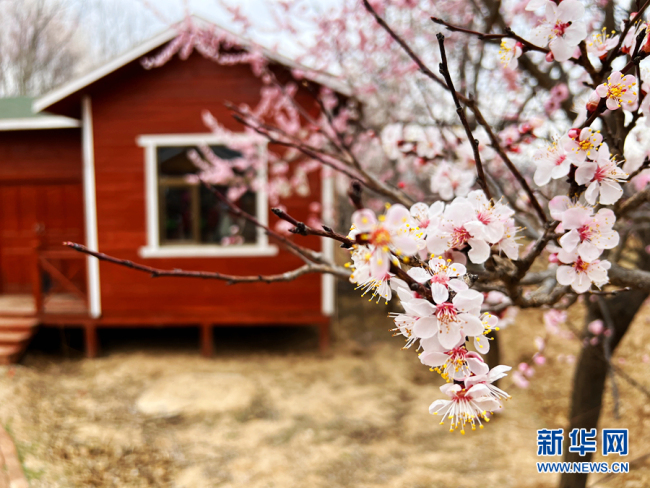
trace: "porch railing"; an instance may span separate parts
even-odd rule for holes
[[[45,245],[43,236],[38,236],[34,247],[33,274],[32,283],[36,314],[40,315],[46,313],[46,304],[51,297],[57,294],[67,293],[76,297],[82,301],[87,311],[88,305],[88,298],[85,289],[75,282],[75,277],[84,271],[85,256],[73,250],[64,248],[50,248]],[[70,263],[80,263],[80,266],[69,266]]]

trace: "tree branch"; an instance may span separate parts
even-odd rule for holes
[[[100,260],[139,271],[147,273],[153,278],[164,277],[197,278],[225,281],[229,284],[262,282],[267,283],[292,281],[301,276],[312,273],[331,274],[344,279],[349,279],[350,273],[343,268],[333,266],[311,263],[281,274],[249,276],[230,275],[214,272],[184,270],[180,269],[166,270],[152,267],[117,258],[109,255],[91,250],[80,244],[68,242],[62,244],[84,254],[95,257]]]
[[[448,88],[451,93],[454,103],[456,107],[456,111],[461,121],[473,150],[476,166],[479,185],[484,192],[489,201],[492,197],[487,182],[479,150],[479,142],[474,137],[468,122],[464,111],[459,100],[450,75],[444,44],[444,35],[438,32],[437,37],[441,54],[440,73],[445,78]]]
[[[551,51],[547,48],[543,48],[528,41],[515,33],[510,28],[506,28],[506,33],[500,34],[492,34],[479,32],[467,29],[450,24],[440,18],[430,17],[433,22],[444,26],[453,32],[460,32],[476,36],[481,40],[486,41],[498,41],[507,38],[511,38],[522,44],[523,48],[523,51],[535,51],[547,54]]]
[[[279,208],[272,208],[272,212],[279,218],[288,222],[295,226],[289,231],[292,233],[306,236],[310,235],[329,238],[336,240],[342,243],[342,247],[347,248],[351,248],[355,243],[353,240],[341,234],[335,232],[327,226],[322,230],[314,229],[306,224],[295,219]]]

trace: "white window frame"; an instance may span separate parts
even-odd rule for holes
[[[141,135],[136,140],[137,144],[145,149],[145,183],[147,244],[139,249],[140,256],[144,258],[162,258],[177,257],[181,258],[202,257],[247,257],[274,256],[278,254],[278,247],[268,243],[268,237],[263,228],[257,227],[256,243],[222,246],[217,244],[185,245],[180,244],[168,245],[161,245],[159,231],[158,176],[157,147],[161,147],[213,145],[228,145],[228,141],[217,135],[209,133],[206,134],[169,134]],[[268,196],[266,192],[267,176],[267,144],[256,141],[259,148],[259,155],[262,162],[257,177],[259,181],[256,202],[256,217],[262,224],[267,225],[268,221]],[[250,141],[252,137],[246,134],[237,134],[233,136],[243,141]]]

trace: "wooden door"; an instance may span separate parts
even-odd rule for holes
[[[21,182],[4,182],[0,184],[0,293],[31,293],[34,257],[34,248],[39,235],[44,246],[50,249],[63,248],[61,242],[69,240],[84,243],[82,186],[80,182]],[[78,269],[84,265],[83,259],[72,262],[60,263],[61,271],[85,289],[85,269]]]

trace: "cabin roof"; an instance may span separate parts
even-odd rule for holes
[[[37,114],[32,111],[32,103],[33,99],[32,97],[22,96],[23,97],[6,98],[0,99],[0,119],[27,118],[42,116],[46,114]]]
[[[33,112],[40,112],[97,81],[124,66],[138,59],[175,38],[179,32],[177,27],[171,27],[106,63],[34,100],[32,104]],[[306,77],[341,94],[350,95],[350,89],[342,80],[330,74],[322,72],[315,73],[307,67],[274,51],[252,43],[251,41],[231,32],[226,28],[204,19],[196,15],[192,15],[192,21],[200,25],[213,27],[226,32],[244,49],[254,47],[262,52],[267,59],[290,68],[295,68],[303,70]]]
[[[0,98],[0,131],[17,130],[42,129],[67,128],[79,127],[79,121],[68,117],[55,115],[45,112],[34,112],[32,108],[34,97],[21,96],[23,97],[4,98]]]

